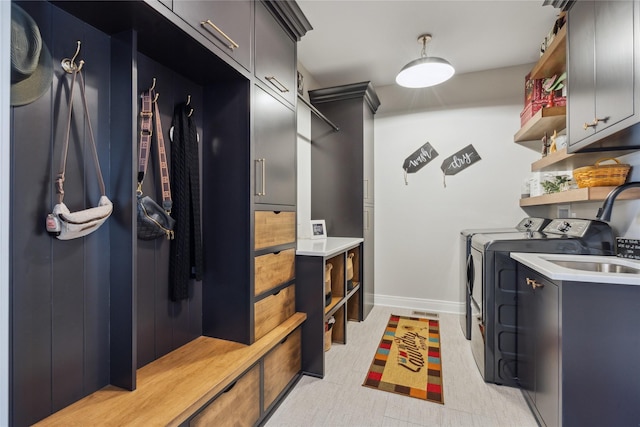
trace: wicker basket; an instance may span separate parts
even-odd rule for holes
[[[603,158],[595,162],[595,165],[578,168],[573,170],[573,175],[576,182],[580,188],[607,186],[617,186],[623,184],[626,180],[627,175],[630,169],[630,165],[626,164],[622,164],[615,158]],[[600,163],[608,160],[614,161],[616,164],[611,164],[601,165]]]

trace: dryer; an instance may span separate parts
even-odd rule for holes
[[[488,234],[505,233],[524,232],[528,230],[535,231],[541,231],[551,220],[546,218],[528,217],[521,220],[515,227],[484,229],[465,229],[460,232],[461,239],[460,246],[460,267],[459,284],[464,306],[463,312],[460,316],[460,322],[463,334],[467,340],[471,340],[471,300],[472,272],[469,268],[469,258],[471,254],[471,240],[474,235],[479,233]]]

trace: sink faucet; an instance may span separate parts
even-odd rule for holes
[[[614,201],[619,194],[629,188],[636,187],[640,187],[640,182],[629,182],[619,186],[615,188],[609,193],[604,202],[601,208],[599,208],[596,219],[604,221],[610,221],[613,204]]]

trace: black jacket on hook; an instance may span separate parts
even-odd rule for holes
[[[202,280],[203,261],[201,231],[199,164],[199,155],[197,135],[197,128],[191,115],[192,111],[191,107],[183,103],[175,107],[172,125],[173,129],[173,140],[171,146],[172,175],[171,180],[173,199],[172,217],[176,220],[175,229],[175,238],[171,241],[170,254],[169,282],[170,286],[170,297],[172,301],[187,299],[189,295],[189,290],[188,286],[191,279]]]

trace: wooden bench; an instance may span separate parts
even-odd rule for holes
[[[141,368],[137,372],[137,388],[133,392],[109,385],[42,420],[37,426],[175,426],[183,424],[231,385],[250,368],[281,343],[305,321],[306,313],[296,313],[250,346],[202,336]]]

